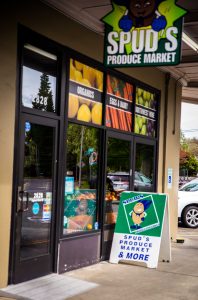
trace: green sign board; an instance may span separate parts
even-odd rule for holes
[[[115,0],[111,2],[113,10],[101,20],[105,23],[105,49],[104,62],[106,66],[112,67],[151,66],[176,65],[180,63],[182,30],[183,16],[188,12],[176,4],[177,0],[153,0],[149,1],[139,0]]]
[[[121,260],[126,260],[142,262],[146,263],[149,267],[156,267],[157,265],[160,247],[162,232],[167,201],[167,195],[163,194],[136,192],[122,192],[121,198],[114,235],[110,259],[110,262],[116,263]]]

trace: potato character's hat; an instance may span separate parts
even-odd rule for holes
[[[142,205],[144,205],[144,210],[147,210],[150,206],[152,202],[151,200],[141,200],[137,202],[144,204]]]

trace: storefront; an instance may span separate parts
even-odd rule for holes
[[[167,76],[156,68],[140,69],[116,70],[105,68],[102,63],[102,37],[86,29],[38,1],[31,1],[27,4],[22,1],[16,9],[16,18],[12,18],[12,13],[7,7],[7,12],[11,21],[3,38],[2,55],[4,59],[2,69],[6,75],[1,74],[2,95],[8,100],[2,103],[2,139],[1,174],[7,170],[6,176],[1,176],[1,186],[5,199],[0,206],[5,215],[2,219],[0,241],[5,241],[0,254],[0,262],[5,272],[1,281],[1,285],[20,282],[54,272],[60,273],[92,264],[109,258],[109,255],[121,191],[132,190],[154,192],[168,192],[171,197],[171,221],[172,239],[176,237],[176,222],[175,217],[176,207],[174,187],[167,191],[167,169],[174,168],[173,181],[177,180],[177,174],[179,131],[172,134],[173,121],[179,124],[179,111],[174,110],[174,106],[180,108],[180,90],[174,79],[167,80]],[[4,217],[7,218],[3,228]]]

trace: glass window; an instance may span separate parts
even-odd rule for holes
[[[64,215],[64,234],[75,232],[88,231],[95,229],[98,229],[97,216],[98,184],[98,157],[99,135],[99,129],[73,124],[69,124],[67,131],[67,161],[65,179]]]
[[[116,77],[109,75],[107,75],[107,80],[106,103],[106,126],[112,128],[131,132],[132,130],[132,111],[133,89],[133,85],[122,80]]]
[[[155,94],[139,87],[137,87],[136,92],[136,96],[135,117],[135,130],[134,128],[135,133],[151,137],[155,137],[156,135],[156,128],[157,112],[156,114],[157,106],[157,98]]]
[[[179,190],[181,191],[197,191],[198,189],[198,183],[190,183],[186,185]]]
[[[136,145],[135,167],[134,185],[134,189],[137,191],[145,191],[149,192],[154,191],[153,179],[154,169],[153,170],[154,164],[153,165],[154,159],[154,146],[150,145],[146,145],[138,143]]]
[[[130,166],[130,142],[128,141],[121,140],[114,138],[108,138],[107,161],[107,172],[106,185],[105,208],[105,224],[114,224],[116,221],[120,197],[120,193],[123,191],[129,190],[129,182],[130,174],[129,176]]]
[[[30,108],[41,110],[41,111],[54,112],[56,111],[56,87],[57,65],[57,57],[51,54],[30,45],[25,45],[24,48],[23,58],[22,95],[22,102],[23,106]]]
[[[70,71],[69,94],[68,117],[76,120],[98,125],[102,125],[102,103],[103,81],[103,73],[98,70],[81,63],[73,59],[70,59]]]
[[[21,238],[21,247],[20,249],[21,259],[25,259],[36,256],[42,255],[48,253],[50,250],[51,217],[53,193],[52,189],[53,181],[54,144],[55,140],[55,135],[54,128],[27,122],[25,124],[25,140],[24,163],[24,190],[26,195],[26,204],[27,206],[22,215]]]

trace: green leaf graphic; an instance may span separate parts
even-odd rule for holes
[[[175,4],[175,0],[168,0],[161,2],[159,5],[158,10],[160,14],[165,16],[167,21],[167,27],[165,28],[172,27],[174,24],[174,22],[184,16],[187,12],[187,11],[181,8]]]
[[[124,6],[119,6],[112,2],[113,10],[107,15],[103,18],[102,17],[102,21],[108,25],[112,26],[114,31],[120,32],[121,30],[118,25],[119,21],[123,15],[124,15],[126,11],[126,7]]]

